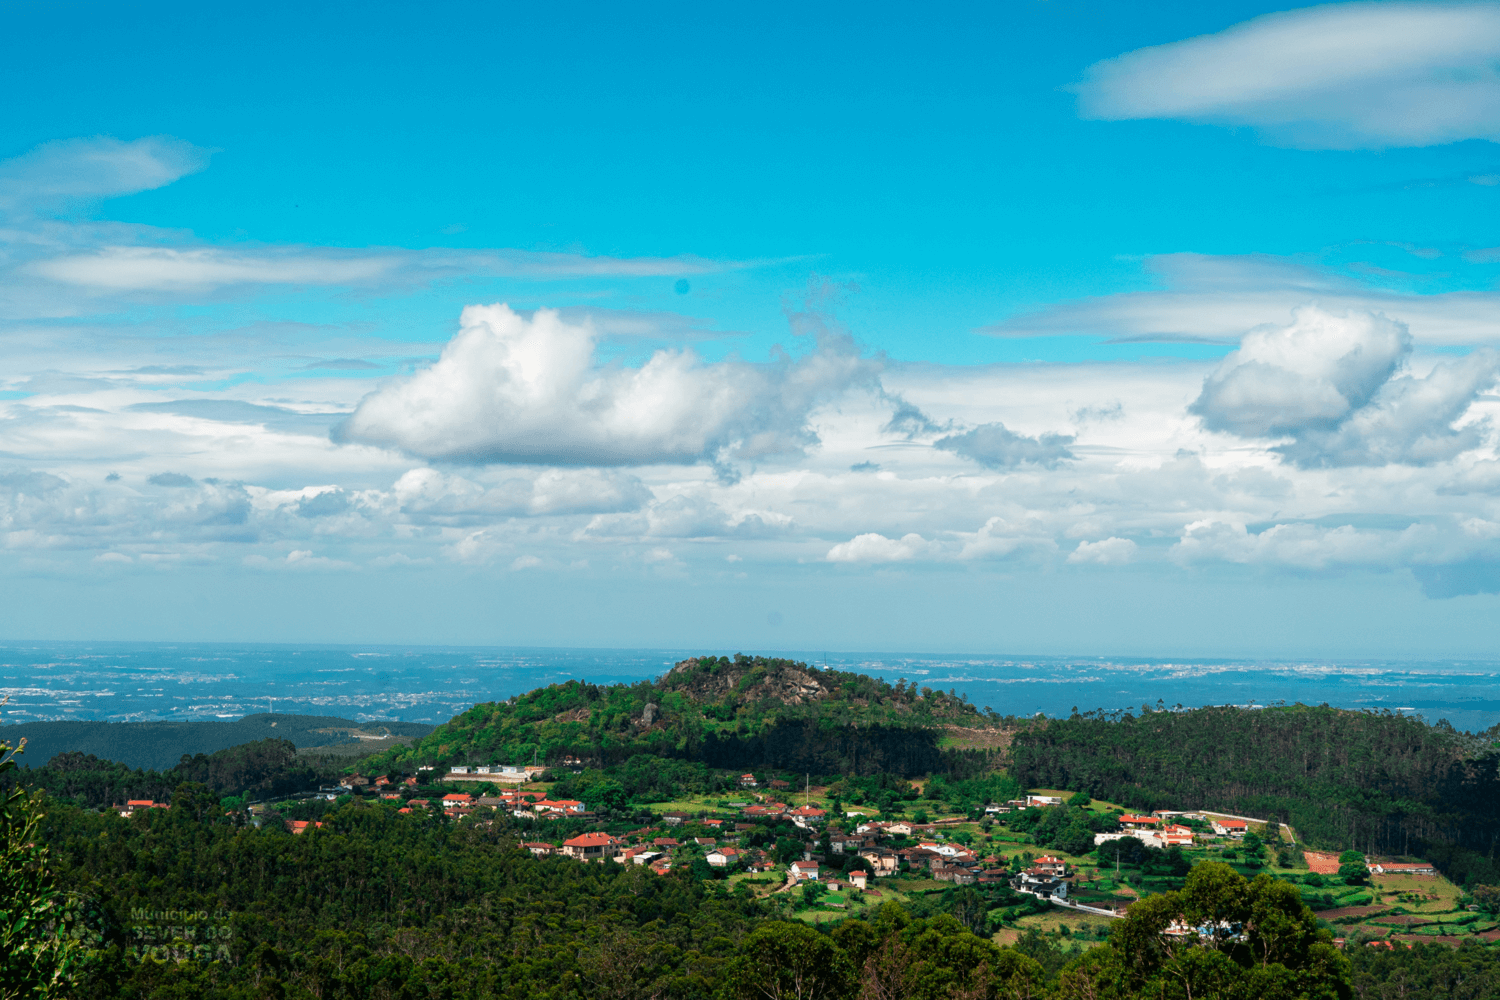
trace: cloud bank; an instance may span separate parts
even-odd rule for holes
[[[1265,15],[1218,33],[1138,50],[1092,65],[1076,88],[1082,117],[1109,120],[1160,118],[1256,128],[1274,142],[1306,148],[1354,148],[1431,145],[1469,139],[1500,139],[1500,6],[1470,3],[1343,3]]]

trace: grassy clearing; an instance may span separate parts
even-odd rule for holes
[[[1003,928],[993,936],[997,944],[1013,944],[1026,931],[1032,929],[1045,933],[1057,932],[1065,928],[1069,938],[1085,947],[1092,947],[1103,943],[1097,932],[1108,928],[1113,922],[1109,918],[1057,908],[1046,913],[1028,915],[1017,920],[1015,928]]]

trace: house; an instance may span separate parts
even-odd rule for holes
[[[715,847],[718,841],[714,838],[702,838],[696,837],[692,839],[696,845],[702,847]]]
[[[652,843],[653,847],[670,849],[681,846],[675,838],[660,837],[654,839]]]
[[[789,866],[789,872],[796,881],[801,882],[818,879],[820,869],[818,863],[814,861],[796,861]]]
[[[918,844],[918,848],[936,853],[941,855],[945,858],[951,858],[964,852],[963,848],[950,843],[941,843],[924,841]]]
[[[1248,831],[1248,823],[1242,819],[1215,819],[1211,821],[1211,825],[1217,835],[1222,837],[1243,838]]]
[[[612,855],[616,841],[608,833],[586,833],[563,842],[562,849],[564,854],[577,860],[592,861],[601,860]]]
[[[138,810],[147,810],[155,807],[156,803],[152,800],[128,800],[125,806],[120,808],[120,815],[123,817],[128,817]]]
[[[549,802],[544,800],[535,804],[538,809],[574,815],[583,813],[587,810],[583,802],[576,800],[554,800]]]
[[[1033,869],[1021,873],[1012,882],[1012,886],[1016,891],[1025,892],[1043,898],[1049,897],[1063,900],[1067,898],[1068,884],[1064,879]]]
[[[1059,858],[1045,855],[1035,859],[1033,863],[1034,868],[1052,875],[1060,877],[1065,877],[1067,873],[1067,863]]]
[[[681,825],[691,819],[691,814],[686,812],[669,812],[664,814],[663,819],[666,824],[670,826],[674,826]]]
[[[1011,810],[1011,806],[994,803],[986,804],[985,811],[986,815],[992,816],[996,815],[1009,813]]]
[[[1025,803],[1026,807],[1035,807],[1058,806],[1063,805],[1063,799],[1058,796],[1049,796],[1028,794]]]
[[[451,793],[444,796],[442,800],[442,805],[445,810],[467,809],[473,805],[473,797],[466,793]]]
[[[864,844],[863,838],[857,836],[842,834],[835,834],[830,837],[830,845],[833,852],[841,854],[857,852]]]
[[[398,814],[411,814],[412,810],[410,807],[403,807],[397,810]]]
[[[418,784],[416,776],[410,776],[403,780],[401,783],[406,786],[414,789]]]
[[[971,885],[977,881],[977,876],[966,868],[955,866],[938,866],[932,870],[932,877],[939,881],[945,881],[960,885]]]
[[[379,798],[383,801],[399,801],[401,797],[399,793],[382,793]]]
[[[868,847],[860,850],[858,856],[868,862],[874,870],[875,876],[887,875],[897,871],[900,859],[896,853],[886,848],[876,847]]]
[[[1424,862],[1410,863],[1398,863],[1382,862],[1370,866],[1370,870],[1375,874],[1388,875],[1430,875],[1438,873],[1432,864]]]
[[[487,765],[479,766],[475,769],[475,773],[480,774],[484,774],[486,775],[492,773],[492,768]]]
[[[633,863],[639,865],[644,865],[656,858],[660,857],[660,853],[643,846],[638,846],[619,851],[615,856],[615,860],[622,864]]]
[[[430,806],[430,800],[424,799],[412,799],[407,802],[409,807],[416,808],[426,808]]]
[[[869,876],[864,870],[855,870],[849,874],[850,881],[855,888],[862,890],[866,888]]]
[[[364,786],[369,783],[367,779],[358,775],[352,775],[341,778],[339,782],[340,787],[351,789]]]
[[[316,822],[304,821],[292,821],[288,824],[291,831],[294,835],[300,835],[306,832],[310,828],[321,828],[324,824],[320,821]]]
[[[758,782],[753,774],[742,774],[739,779],[739,783],[740,787],[752,788],[758,786]]]
[[[885,826],[885,832],[892,836],[909,836],[914,832],[915,828],[910,824],[903,822],[896,822]]]
[[[374,780],[370,783],[377,788],[385,785],[392,784],[390,778],[386,775],[382,775],[372,779]]]
[[[738,863],[742,853],[736,849],[726,847],[717,849],[708,853],[705,858],[708,864],[714,867],[726,867]]]
[[[792,810],[790,814],[795,824],[805,827],[823,822],[827,811],[809,806],[805,806]]]
[[[784,790],[790,788],[790,783],[784,780],[778,779],[774,779],[769,783],[769,787],[775,790]]]
[[[459,766],[455,765],[450,767],[449,772],[450,774],[465,775],[470,773],[470,768],[467,766]]]
[[[550,855],[554,852],[555,848],[552,844],[543,842],[534,842],[532,843],[523,843],[521,846],[532,853],[535,857],[542,857]]]
[[[1160,819],[1154,816],[1147,816],[1127,814],[1119,816],[1118,820],[1122,828],[1129,830],[1146,829],[1154,830],[1161,823]]]
[[[702,821],[702,825],[712,830],[717,830],[724,826],[724,820],[718,819],[709,819]]]
[[[651,871],[659,875],[665,875],[670,872],[672,865],[670,858],[663,858],[654,862],[649,865]]]
[[[1165,846],[1191,846],[1194,842],[1194,832],[1188,827],[1177,825],[1169,825],[1158,831],[1157,836]]]

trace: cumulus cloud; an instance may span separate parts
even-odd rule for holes
[[[848,339],[822,336],[815,352],[795,360],[785,354],[765,366],[732,361],[708,364],[689,350],[660,350],[639,368],[600,367],[595,358],[596,332],[588,322],[571,324],[549,309],[527,318],[502,305],[466,307],[456,335],[433,366],[370,394],[335,432],[336,439],[398,449],[427,458],[474,463],[533,463],[607,466],[731,461],[799,451],[818,441],[807,420],[812,410],[855,384],[873,384],[877,369],[859,356]]]
[[[1404,325],[1373,314],[1332,315],[1312,306],[1296,310],[1292,324],[1252,331],[1205,382],[1202,393],[1190,408],[1209,428],[1249,436],[1280,436],[1314,426],[1335,427],[1359,407],[1365,406],[1411,351],[1411,338]]]
[[[1457,425],[1483,390],[1493,386],[1500,371],[1500,353],[1482,349],[1462,359],[1437,364],[1426,377],[1401,376],[1385,383],[1370,404],[1354,412],[1347,421],[1333,428],[1310,427],[1290,443],[1276,449],[1300,466],[1377,466],[1389,464],[1426,465],[1449,460],[1482,444],[1489,424],[1481,420]]]
[[[1019,434],[1006,428],[1003,423],[988,423],[962,433],[946,436],[934,442],[934,448],[949,451],[991,469],[1010,469],[1029,464],[1053,470],[1063,461],[1071,460],[1075,457],[1068,446],[1075,441],[1075,436],[1046,433],[1033,437]]]
[[[1448,459],[1481,443],[1481,426],[1454,427],[1480,393],[1494,382],[1500,362],[1494,352],[1484,349],[1457,361],[1437,364],[1428,376],[1396,375],[1411,352],[1411,338],[1405,326],[1379,315],[1367,313],[1330,314],[1313,306],[1297,310],[1291,325],[1253,330],[1207,379],[1197,400],[1189,408],[1210,429],[1248,437],[1293,437],[1292,441],[1275,449],[1301,467],[1402,464],[1421,465]]]
[[[909,533],[898,539],[890,538],[878,533],[864,533],[856,536],[848,541],[834,545],[824,557],[830,562],[855,563],[884,563],[910,561],[928,556],[935,546],[917,533]]]
[[[991,516],[977,532],[961,534],[963,542],[958,558],[965,560],[1005,559],[1027,554],[1033,555],[1050,552],[1056,549],[1053,531],[1034,514],[1022,513],[1008,517]]]
[[[1163,118],[1255,128],[1275,142],[1307,148],[1368,148],[1429,145],[1468,139],[1500,139],[1500,9],[1489,3],[1339,3],[1265,15],[1218,33],[1133,51],[1091,66],[1076,89],[1082,117],[1109,120]]]
[[[1132,562],[1137,553],[1137,544],[1128,538],[1111,537],[1095,542],[1082,541],[1068,557],[1067,562],[1075,564],[1085,564],[1089,563],[1108,566],[1121,565]]]

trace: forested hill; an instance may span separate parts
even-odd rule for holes
[[[163,770],[177,766],[183,755],[211,754],[224,749],[266,739],[288,740],[300,748],[338,745],[355,739],[355,732],[370,737],[386,734],[401,737],[418,737],[433,731],[431,725],[399,722],[362,723],[335,717],[261,713],[233,720],[113,722],[93,721],[32,722],[0,727],[0,738],[15,746],[24,738],[29,746],[21,764],[38,767],[62,753],[79,752],[136,768]],[[380,746],[377,741],[367,740],[373,748]]]
[[[958,695],[842,671],[822,669],[796,661],[739,655],[732,658],[707,656],[684,660],[657,680],[605,687],[575,680],[538,689],[504,702],[480,704],[449,721],[412,747],[396,748],[368,763],[370,768],[481,763],[557,763],[570,755],[606,766],[642,752],[697,760],[715,767],[769,766],[822,773],[920,773],[941,768],[939,741],[945,727],[979,728],[1000,725]]]
[[[1011,748],[1012,773],[1023,785],[1081,790],[1140,809],[1197,807],[1287,820],[1314,845],[1396,853],[1423,848],[1436,857],[1444,846],[1491,856],[1500,838],[1500,755],[1490,738],[1477,738],[1407,716],[1298,705],[1252,710],[1225,707],[1140,713],[1088,713],[1033,726],[1017,734]]]

